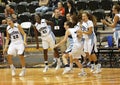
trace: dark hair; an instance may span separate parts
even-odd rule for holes
[[[73,28],[78,22],[78,16],[75,15],[71,15],[72,21]]]
[[[78,21],[81,21],[82,20],[82,16],[83,10],[79,10],[81,11],[78,11]]]
[[[54,13],[57,9],[58,11],[58,8],[54,8],[53,12],[54,10]]]
[[[37,13],[35,13],[34,18],[37,16],[40,18],[41,21],[41,14]]]
[[[97,24],[97,20],[95,16],[90,13],[86,12],[81,13],[83,14],[86,14],[89,20],[93,20],[92,21],[95,27]]]
[[[73,28],[72,22],[68,21],[65,22],[68,27],[69,25],[69,28]]]
[[[118,12],[120,12],[120,5],[119,4],[115,4],[113,5]]]
[[[67,3],[68,3],[72,6],[70,7],[76,8],[74,6],[74,2],[72,0],[68,0]]]

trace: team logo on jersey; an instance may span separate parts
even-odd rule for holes
[[[81,31],[86,31],[87,28],[84,26],[83,25],[81,29],[83,30]]]
[[[14,31],[9,34],[12,35],[19,34],[19,32],[18,31]]]

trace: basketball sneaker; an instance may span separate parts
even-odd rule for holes
[[[95,64],[91,64],[91,68],[90,72],[93,72],[95,70],[94,66],[95,68]]]
[[[21,77],[25,75],[26,71],[25,67],[24,70],[23,68],[19,75]]]
[[[69,72],[70,70],[71,72],[71,68],[69,67],[65,67],[63,73],[61,74],[65,74]]]
[[[78,73],[78,76],[86,76],[88,74],[85,72],[82,72]]]
[[[96,66],[96,70],[92,73],[96,73],[97,74],[101,72],[101,64],[97,64]]]
[[[44,72],[48,72],[46,71],[50,68],[47,66],[46,65],[43,71]]]
[[[57,62],[57,65],[55,69],[56,70],[60,69],[60,68],[62,64],[60,61],[58,64]]]
[[[16,75],[15,70],[15,68],[13,68],[11,72],[12,76],[15,76]]]

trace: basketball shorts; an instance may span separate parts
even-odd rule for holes
[[[15,44],[16,43],[12,43],[9,45],[8,52],[7,51],[8,55],[11,55],[16,56],[18,53],[18,55],[22,55],[24,53],[25,47],[23,43]]]

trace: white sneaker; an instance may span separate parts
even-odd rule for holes
[[[82,66],[83,65],[87,62],[83,61],[85,62],[82,62]]]
[[[60,69],[60,68],[62,64],[61,62],[59,63],[57,63],[57,65],[55,69],[56,70]]]
[[[89,62],[88,62],[87,65],[89,68],[91,63]]]
[[[78,76],[86,76],[88,74],[85,72],[82,72],[78,73]]]
[[[96,65],[96,70],[92,73],[96,73],[97,74],[101,72],[101,64],[97,64],[99,65]]]
[[[12,76],[15,76],[16,75],[15,71],[15,67],[14,70],[13,68],[11,72]]]
[[[92,72],[96,69],[94,67],[96,66],[93,64],[91,64],[91,68],[90,72]]]
[[[70,70],[71,72],[71,68],[69,67],[65,67],[63,73],[61,74],[65,74],[69,72]]]
[[[100,70],[95,70],[93,73],[97,74],[101,72],[101,68]]]
[[[50,68],[47,66],[46,65],[43,71],[44,72],[48,72],[46,71]]]
[[[22,70],[19,75],[21,77],[25,75],[26,71],[26,69],[22,69]]]

